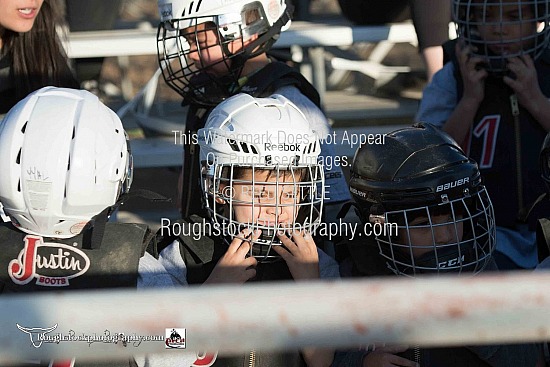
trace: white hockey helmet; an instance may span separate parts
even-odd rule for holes
[[[164,78],[168,85],[185,98],[193,102],[213,106],[232,95],[228,89],[239,78],[244,62],[248,59],[269,50],[278,37],[279,33],[290,27],[291,7],[286,5],[286,0],[229,0],[158,0],[158,6],[161,19],[157,36],[158,57]],[[217,44],[205,47],[222,47],[224,57],[214,63],[194,63],[188,56],[192,52],[188,39],[198,40],[200,32],[196,25],[209,23],[218,34]],[[210,75],[210,70],[223,63],[227,68],[227,77],[225,81]],[[228,46],[231,42],[239,46],[237,51],[230,51]],[[245,46],[244,43],[254,35],[258,35],[259,38]]]
[[[223,228],[230,237],[236,237],[243,228],[262,229],[262,235],[251,247],[251,254],[261,261],[267,261],[279,257],[270,247],[281,244],[276,236],[277,230],[303,229],[312,232],[320,222],[322,212],[324,192],[324,176],[322,166],[319,162],[320,144],[318,137],[303,114],[292,102],[280,95],[274,95],[268,98],[255,98],[246,94],[238,94],[217,106],[210,114],[204,128],[198,131],[202,172],[202,185],[205,205],[214,223]],[[267,207],[275,208],[276,217],[268,223],[264,220],[257,221],[253,213],[246,223],[236,217],[234,209],[238,206],[250,208]],[[249,192],[278,192],[266,200],[250,194],[249,201],[237,198],[235,185],[245,186]],[[283,224],[277,214],[283,208],[291,210],[290,220]],[[283,200],[285,187],[293,192],[294,200]],[[261,173],[271,171],[266,175]]]
[[[96,96],[86,91],[62,88],[46,87],[32,93],[13,107],[4,118],[0,127],[0,201],[14,225],[26,233],[49,237],[68,238],[77,235],[94,216],[117,203],[120,195],[128,191],[132,180],[133,165],[126,134],[119,118],[115,113],[98,100]]]

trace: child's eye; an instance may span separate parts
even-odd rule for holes
[[[268,193],[264,191],[260,192],[254,192],[253,197],[257,199],[260,199],[265,198],[269,195],[266,194]]]
[[[289,199],[295,199],[297,196],[298,195],[294,192],[287,192],[289,193],[284,193],[283,196],[284,198]]]

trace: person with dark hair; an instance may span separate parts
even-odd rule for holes
[[[496,236],[494,210],[488,193],[482,182],[482,178],[477,163],[467,156],[451,137],[429,124],[417,124],[410,127],[393,131],[386,135],[384,145],[364,145],[358,149],[353,160],[349,185],[357,213],[364,226],[380,226],[373,236],[363,236],[348,240],[345,249],[351,254],[342,263],[341,276],[397,276],[413,278],[442,275],[473,276],[487,270],[497,270],[493,257]],[[534,367],[541,356],[539,346],[535,344],[460,346],[438,348],[421,348],[417,346],[385,346],[365,351],[338,352],[333,366],[377,367],[382,366],[444,366],[448,367],[477,366],[529,366]]]
[[[61,0],[41,0],[33,1],[33,6],[22,8],[20,1],[12,0],[0,0],[0,114],[5,114],[12,106],[32,92],[45,86],[53,86],[77,88],[78,85],[69,67],[66,55],[57,32],[59,27],[63,20],[63,11]]]
[[[426,74],[429,82],[433,76],[443,65],[443,50],[441,46],[449,39],[449,24],[451,17],[450,0],[338,0],[343,15],[352,22],[362,25],[376,25],[399,22],[412,18],[418,39],[418,47],[426,66]]]
[[[550,55],[548,48],[550,40],[550,0],[453,0],[453,18],[458,26],[459,38],[444,45],[450,59],[424,91],[416,120],[434,124],[452,136],[479,165],[485,184],[492,194],[495,207],[498,239],[495,258],[501,269],[533,269],[538,263],[535,241],[534,222],[544,206],[532,207],[538,197],[545,191],[536,162],[544,139],[550,128]]]

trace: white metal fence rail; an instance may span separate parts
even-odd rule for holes
[[[486,275],[473,278],[449,277],[417,279],[367,279],[332,282],[292,283],[206,287],[194,287],[165,290],[115,292],[111,291],[35,294],[24,296],[4,296],[0,305],[0,363],[34,359],[50,359],[76,356],[82,359],[118,358],[133,354],[166,352],[163,341],[143,342],[138,346],[116,344],[75,342],[44,343],[38,347],[32,345],[30,335],[15,327],[40,328],[57,327],[51,334],[73,331],[75,335],[97,335],[105,332],[147,336],[164,334],[166,328],[187,328],[187,350],[216,350],[234,353],[252,350],[284,350],[312,346],[350,347],[374,343],[393,343],[427,346],[539,341],[550,339],[550,272],[526,274],[517,272]],[[37,341],[39,330],[33,336]]]

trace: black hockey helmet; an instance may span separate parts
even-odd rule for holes
[[[446,134],[428,124],[416,124],[411,127],[394,131],[386,135],[384,145],[364,145],[357,150],[353,161],[349,186],[358,207],[363,222],[379,226],[376,238],[380,255],[386,259],[386,264],[394,273],[413,276],[419,273],[444,272],[448,271],[474,273],[481,271],[488,263],[495,245],[495,224],[492,204],[485,188],[481,183],[480,173],[476,162],[467,157],[455,141]]]

